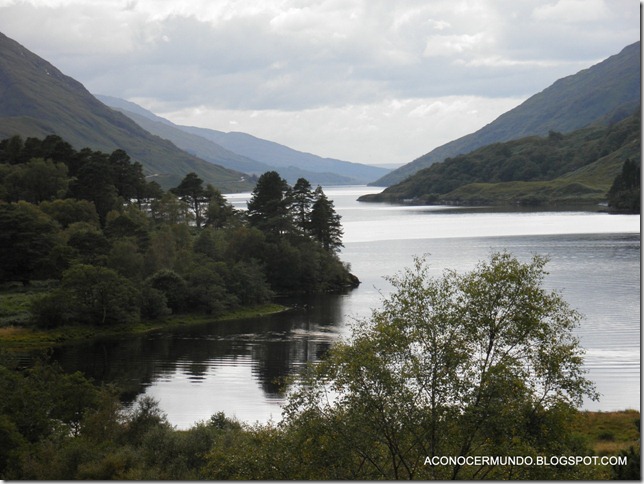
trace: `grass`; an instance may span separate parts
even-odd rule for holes
[[[455,201],[461,204],[497,204],[546,205],[574,203],[583,203],[596,204],[606,200],[606,191],[574,181],[566,181],[558,179],[550,181],[491,183],[475,183],[463,186],[441,197],[441,201]]]
[[[636,410],[622,410],[624,411],[600,412],[583,411],[579,413],[574,423],[574,430],[588,439],[588,444],[597,455],[616,455],[623,450],[627,450],[631,447],[640,448],[640,434],[639,430],[640,412]]]
[[[0,327],[0,347],[17,349],[49,347],[81,340],[86,340],[98,337],[138,334],[156,331],[210,323],[217,321],[221,322],[254,317],[260,317],[284,311],[289,308],[276,304],[267,304],[259,306],[239,309],[217,316],[196,314],[174,315],[159,321],[144,321],[134,324],[122,324],[103,327],[99,326],[69,325],[51,329],[41,329],[15,325]]]
[[[173,315],[157,321],[143,321],[133,324],[121,324],[105,326],[70,325],[49,329],[38,328],[32,323],[30,307],[33,300],[50,290],[58,283],[54,281],[36,281],[27,286],[17,283],[7,283],[0,285],[0,347],[9,348],[23,348],[46,347],[98,337],[131,334],[137,334],[186,326],[210,323],[214,321],[224,321],[263,316],[287,310],[287,307],[276,304],[267,304],[254,307],[236,309],[221,315],[189,314]]]
[[[0,329],[16,326],[25,327],[29,327],[31,316],[30,307],[33,300],[52,288],[53,281],[37,281],[26,287],[21,284],[15,283],[6,283],[0,286]]]

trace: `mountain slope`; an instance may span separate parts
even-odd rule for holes
[[[626,159],[639,161],[641,154],[640,116],[638,112],[609,127],[594,126],[574,131],[565,135],[553,132],[546,137],[532,136],[502,143],[494,143],[465,154],[444,160],[420,171],[400,183],[386,188],[382,193],[361,197],[360,201],[374,201],[479,205],[484,204],[510,204],[515,205],[584,202],[598,203],[606,200],[606,195]]]
[[[156,135],[171,141],[180,148],[201,158],[221,165],[225,167],[242,171],[249,174],[258,175],[267,171],[275,170],[290,183],[294,184],[298,178],[304,177],[313,184],[330,185],[363,184],[373,180],[380,175],[365,168],[369,177],[361,178],[356,178],[329,172],[319,172],[314,169],[309,170],[294,166],[288,166],[263,163],[225,148],[208,137],[193,133],[193,128],[177,125],[131,102],[109,96],[97,95],[95,96],[107,105],[123,113],[143,128]],[[206,133],[214,133],[210,138],[227,134],[222,132],[211,130],[205,130]],[[258,154],[262,157],[263,151]],[[300,153],[300,162],[302,157]]]
[[[125,116],[107,107],[88,92],[81,83],[65,75],[51,64],[28,50],[0,32],[0,138],[5,138],[18,134],[24,137],[42,137],[55,133],[79,149],[86,147],[110,153],[116,149],[123,149],[135,160],[143,165],[146,175],[154,175],[156,180],[165,187],[174,186],[189,172],[194,171],[206,181],[225,191],[236,191],[247,190],[252,186],[243,173],[227,169],[202,160],[179,149],[170,142],[150,134]]]
[[[604,124],[617,121],[630,114],[640,103],[640,41],[624,48],[620,53],[574,75],[560,79],[543,91],[531,97],[519,106],[500,116],[496,120],[477,131],[441,146],[376,181],[372,185],[387,186],[400,182],[414,173],[435,163],[456,155],[468,153],[477,148],[496,142],[508,141],[530,135],[544,135],[551,131],[569,132],[595,123]]]
[[[324,158],[316,155],[295,150],[286,146],[241,132],[224,132],[205,128],[177,125],[131,102],[108,96],[99,95],[98,98],[108,105],[121,111],[147,129],[161,136],[167,135],[169,139],[188,151],[207,158],[205,154],[200,151],[201,141],[192,146],[188,143],[194,142],[175,132],[171,132],[167,127],[173,127],[187,133],[201,137],[231,152],[261,164],[261,168],[244,170],[251,173],[261,173],[266,165],[277,171],[291,183],[303,176],[315,184],[361,184],[368,183],[390,172],[390,169],[329,158]],[[155,124],[149,124],[150,120]]]

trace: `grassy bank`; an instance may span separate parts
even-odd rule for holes
[[[183,314],[170,316],[160,321],[144,321],[134,324],[125,324],[106,326],[93,326],[75,325],[63,326],[52,329],[40,329],[16,324],[4,325],[0,328],[0,347],[9,348],[32,348],[52,346],[100,337],[115,336],[131,334],[138,334],[193,325],[212,323],[218,320],[222,322],[253,317],[259,317],[284,311],[289,308],[276,304],[267,304],[250,308],[241,308],[218,316],[197,314]],[[24,311],[30,295],[25,293],[9,297],[5,294],[0,295],[0,307],[7,309],[11,303],[19,310],[14,314]],[[18,320],[7,316],[5,320]],[[17,300],[23,301],[18,304]]]
[[[622,450],[627,451],[631,446],[639,449],[640,443],[640,411],[628,410],[606,412],[596,411],[586,411],[580,412],[575,420],[575,428],[577,432],[585,437],[590,448],[598,455],[617,455]]]

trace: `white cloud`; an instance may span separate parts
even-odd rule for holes
[[[145,102],[192,123],[226,130],[230,121],[237,121],[236,129],[290,143],[300,149],[345,159],[406,161],[456,137],[481,127],[513,102],[540,91],[559,78],[574,73],[616,52],[639,38],[639,3],[627,0],[391,0],[0,0],[0,30],[86,85],[91,91]]]
[[[210,109],[202,105],[197,109],[169,110],[162,104],[146,99],[137,99],[136,102],[178,124],[203,126],[223,131],[230,131],[233,123],[235,131],[249,132],[257,136],[278,142],[299,150],[311,152],[323,156],[365,163],[405,163],[427,152],[432,148],[474,131],[520,103],[524,99],[516,98],[490,98],[450,96],[441,98],[415,99],[387,99],[379,102],[300,110],[296,112],[275,110],[230,110]]]
[[[557,2],[539,6],[534,9],[533,16],[537,21],[552,21],[568,23],[584,23],[598,21],[604,21],[611,13],[604,0],[558,0]]]

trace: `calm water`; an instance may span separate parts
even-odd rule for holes
[[[380,190],[363,187],[347,187],[325,190],[343,218],[345,248],[341,255],[363,283],[348,295],[319,297],[303,301],[290,301],[296,309],[270,317],[201,326],[197,328],[70,346],[57,350],[54,355],[69,370],[79,369],[99,380],[113,381],[128,389],[130,400],[143,393],[156,397],[172,423],[183,429],[219,411],[249,422],[280,419],[281,389],[285,376],[294,375],[308,362],[318,360],[336,339],[349,335],[349,323],[367,317],[391,288],[382,276],[391,275],[412,264],[414,255],[426,255],[436,277],[446,268],[467,271],[493,251],[508,250],[524,261],[536,253],[549,256],[547,287],[561,292],[566,300],[586,317],[577,332],[586,351],[586,367],[602,396],[599,402],[587,402],[585,408],[607,410],[640,407],[640,217],[580,212],[491,211],[428,207],[405,207],[355,202],[359,195]],[[244,208],[247,194],[228,197],[233,204]]]

